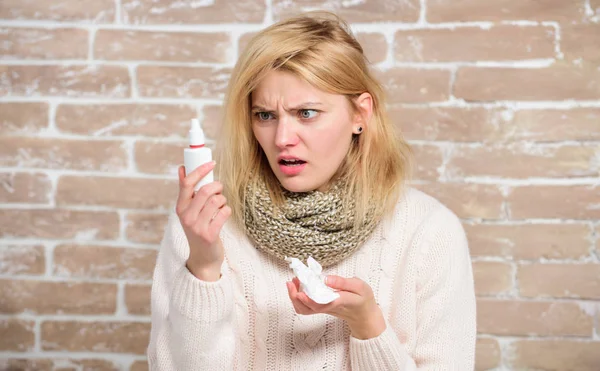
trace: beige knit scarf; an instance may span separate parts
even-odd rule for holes
[[[284,190],[284,204],[280,207],[274,205],[265,184],[261,182],[256,193],[248,192],[246,196],[245,229],[257,248],[282,260],[286,257],[293,257],[305,261],[310,255],[324,267],[338,263],[356,251],[375,229],[378,220],[374,216],[372,210],[360,228],[354,228],[355,206],[353,202],[345,206],[343,202],[343,182],[337,182],[326,192],[313,191],[304,193],[295,193]]]

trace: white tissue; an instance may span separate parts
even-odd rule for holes
[[[292,269],[295,275],[300,280],[300,287],[301,291],[305,292],[307,296],[317,303],[322,304],[328,304],[341,296],[325,284],[325,276],[322,275],[322,266],[310,256],[307,260],[308,267],[302,263],[299,259],[286,257],[285,260],[290,263],[289,267]]]

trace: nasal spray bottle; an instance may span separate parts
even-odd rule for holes
[[[205,138],[198,119],[191,119],[191,128],[189,132],[189,148],[184,148],[184,163],[186,174],[186,176],[200,166],[211,161],[212,161],[212,153],[210,149],[205,146]],[[213,182],[213,170],[198,182],[194,188],[196,192],[204,185]]]

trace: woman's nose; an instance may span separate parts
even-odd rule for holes
[[[275,142],[276,146],[280,148],[283,148],[297,144],[299,139],[296,130],[295,126],[292,120],[286,117],[283,117],[278,120]]]

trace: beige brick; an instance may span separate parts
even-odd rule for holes
[[[89,66],[68,66],[34,65],[26,66],[6,65],[0,67],[0,95],[7,96],[60,96],[82,98],[104,97],[109,98],[125,98],[130,96],[130,83],[129,74],[126,67],[93,65]]]
[[[450,72],[445,70],[440,70],[405,68],[392,68],[383,72],[380,71],[376,72],[376,76],[383,86],[387,94],[387,101],[392,104],[397,103],[421,103],[445,101],[449,99],[450,93]]]
[[[550,109],[538,110],[519,110],[515,112],[514,118],[505,124],[505,135],[506,139],[537,141],[600,140],[600,108],[573,108],[575,109],[561,110]]]
[[[369,62],[373,64],[378,63],[384,61],[387,57],[388,44],[386,39],[384,35],[380,33],[356,33],[356,38],[362,46],[364,55],[366,56]]]
[[[600,363],[600,341],[560,340],[521,340],[513,343],[514,355],[509,363],[512,369],[545,370],[566,370],[589,371],[597,371]]]
[[[547,100],[587,100],[600,99],[600,71],[593,67],[558,65],[544,68],[488,68],[468,67],[460,68],[457,73],[454,89],[454,96],[470,101],[517,100],[524,101]]]
[[[54,371],[54,361],[47,359],[39,359],[9,358],[0,359],[0,370],[21,371]]]
[[[232,45],[229,35],[225,33],[162,32],[107,30],[100,30],[96,35],[94,46],[94,58],[102,60],[141,60],[185,62],[226,63],[228,59],[228,54]]]
[[[82,29],[72,28],[43,29],[27,28],[0,28],[0,52],[2,55],[2,59],[87,59],[88,53],[88,31]]]
[[[114,22],[115,8],[115,4],[113,0],[63,0],[59,2],[54,1],[36,0],[3,0],[0,9],[0,19],[30,20],[63,21],[85,21],[85,23],[110,23]]]
[[[541,258],[546,259],[578,259],[589,255],[589,248],[590,228],[584,224],[535,224],[513,225],[464,225],[469,242],[471,256],[489,256],[512,257],[516,259],[525,259],[536,260]]]
[[[430,22],[490,21],[517,20],[556,21],[566,21],[582,19],[585,13],[583,0],[564,1],[560,0],[496,0],[493,4],[476,0],[429,0],[427,6],[426,19]]]
[[[21,371],[54,371],[54,363],[52,360],[44,359],[37,359],[9,358],[0,359],[0,370]]]
[[[121,4],[121,19],[124,24],[207,24],[230,23],[262,23],[264,19],[266,10],[265,2],[260,0],[229,1],[223,0],[218,0],[207,2],[183,2],[176,0],[155,0],[151,1],[123,0]]]
[[[153,214],[133,213],[129,212],[126,216],[126,235],[128,240],[131,241],[141,243],[157,244],[161,242],[169,216],[165,214]]]
[[[138,141],[135,145],[134,156],[137,170],[144,173],[159,174],[177,174],[178,166],[183,165],[184,157],[184,150],[188,145],[188,141],[176,143],[167,143],[159,141],[154,142],[144,141]]]
[[[598,187],[582,185],[576,185],[572,186],[531,186],[515,187],[508,197],[511,218],[515,219],[536,218],[557,218],[580,219],[596,219],[600,218],[600,193]]]
[[[600,264],[589,263],[581,264],[538,264],[524,265],[520,266],[518,270],[517,277],[520,294],[525,297],[550,297],[567,298],[600,299]]]
[[[4,370],[17,371],[75,371],[79,370],[88,371],[118,371],[120,370],[119,366],[108,360],[94,359],[68,359],[62,358],[44,359],[36,358],[32,359],[16,358],[8,359],[0,359],[0,369]]]
[[[41,314],[114,314],[116,307],[116,300],[117,288],[115,284],[89,283],[49,282],[25,280],[5,280],[0,280],[0,309],[1,313],[14,314],[26,312]]]
[[[497,139],[500,135],[500,128],[506,123],[502,116],[502,111],[498,109],[446,107],[432,107],[428,108],[414,107],[390,107],[389,116],[396,128],[407,140],[449,141],[466,142],[489,141]]]
[[[222,106],[212,105],[207,105],[202,108],[203,117],[204,117],[202,124],[203,129],[206,136],[208,138],[215,140],[219,138],[220,134],[223,117],[223,111]]]
[[[15,134],[19,135],[24,134],[35,134],[48,127],[48,103],[5,102],[0,104],[0,134],[4,135],[11,134]]]
[[[121,279],[151,279],[156,260],[156,251],[152,249],[110,247],[89,245],[84,246],[76,245],[58,245],[54,251],[54,270],[53,274],[57,276],[77,278],[98,278]]]
[[[137,68],[138,89],[140,96],[151,97],[201,98],[209,98],[216,99],[223,98],[230,76],[230,70],[217,68],[203,67],[180,67],[158,66],[141,66]]]
[[[150,315],[150,303],[151,285],[130,285],[125,286],[125,303],[129,314],[138,315]]]
[[[45,138],[15,137],[0,138],[0,162],[5,166],[61,169],[108,171],[117,172],[127,169],[127,154],[123,142],[117,141],[101,140],[97,141],[70,139],[57,139],[49,140]]]
[[[94,360],[76,360],[74,359],[69,361],[73,366],[73,371],[79,370],[79,369],[92,371],[118,371],[122,368],[120,366],[110,361],[98,359]]]
[[[478,299],[477,306],[477,324],[479,333],[507,336],[576,336],[591,337],[593,329],[593,318],[583,310],[575,303],[517,301],[488,299]]]
[[[81,352],[85,351],[144,354],[148,345],[150,329],[150,323],[124,322],[86,322],[64,321],[47,321],[42,323],[41,330],[42,350],[47,351],[62,351]]]
[[[35,344],[35,337],[34,330],[35,322],[17,319],[0,319],[0,351],[19,351],[17,352],[33,351]]]
[[[94,177],[62,176],[58,182],[56,194],[56,201],[58,205],[95,205],[124,208],[145,209],[166,209],[173,205],[179,190],[177,180],[171,180],[132,178]]]
[[[502,208],[503,198],[498,188],[494,186],[481,184],[445,183],[430,183],[426,184],[415,185],[417,188],[436,198],[457,214],[461,218],[474,218],[497,219],[502,217],[503,213]]]
[[[450,159],[445,168],[447,176],[454,178],[474,176],[490,176],[523,179],[537,177],[562,178],[567,177],[597,177],[600,173],[600,162],[596,159],[600,158],[600,146],[594,145],[568,145],[557,147],[553,147],[525,144],[518,144],[507,146],[480,146],[476,147],[458,146],[452,151]]]
[[[17,275],[21,274],[32,275],[37,275],[45,273],[45,256],[44,247],[39,245],[0,245],[0,268],[0,274],[9,275]]]
[[[130,369],[130,371],[147,371],[149,370],[148,363],[145,361],[135,361],[132,365]]]
[[[596,248],[596,253],[599,258],[600,258],[600,225],[597,225],[595,230]],[[599,322],[599,327],[600,325],[600,320]],[[599,313],[600,315],[600,310]],[[599,329],[600,331],[600,328]]]
[[[273,0],[273,11],[275,19],[283,19],[307,11],[316,9],[332,11],[344,19],[349,22],[372,22],[383,21],[406,22],[415,22],[418,20],[420,11],[420,4],[418,0],[397,1],[364,1],[351,2],[335,0],[287,1],[283,0]]]
[[[56,125],[59,130],[64,132],[94,136],[129,136],[166,137],[186,137],[190,126],[190,120],[197,116],[195,108],[186,105],[146,104],[102,104],[78,105],[62,104],[57,107],[56,118]]]
[[[600,62],[600,51],[598,47],[600,44],[600,24],[579,24],[575,25],[571,24],[566,24],[561,27],[561,50],[567,60],[575,60],[584,59],[586,63],[592,63],[596,65]]]
[[[439,147],[430,145],[413,145],[412,148],[415,161],[414,178],[422,180],[434,180],[440,177],[438,168],[442,166],[443,160],[442,150]]]
[[[119,215],[115,212],[98,212],[52,209],[39,209],[17,210],[4,209],[0,215],[0,237],[14,237],[62,239],[76,238],[80,240],[88,240],[93,239],[98,240],[115,239],[119,233]]]
[[[50,200],[50,193],[52,188],[50,180],[47,175],[39,173],[0,173],[0,203],[38,203],[47,204]],[[0,139],[0,148],[4,141]]]
[[[600,16],[600,0],[590,0],[589,2],[592,13],[594,13],[596,17],[599,16]]]
[[[475,370],[480,371],[489,370],[500,366],[501,358],[501,350],[497,340],[490,338],[477,338],[476,349]]]
[[[550,58],[554,58],[554,28],[547,27],[493,26],[495,27],[485,29],[477,27],[463,27],[452,29],[404,30],[396,32],[394,42],[395,60],[405,62],[444,62],[467,61],[480,61],[485,60],[496,61]]]
[[[473,263],[473,270],[475,285],[475,291],[477,295],[493,295],[506,293],[512,289],[512,272],[513,270],[510,264],[501,262],[489,262],[482,261]]]

